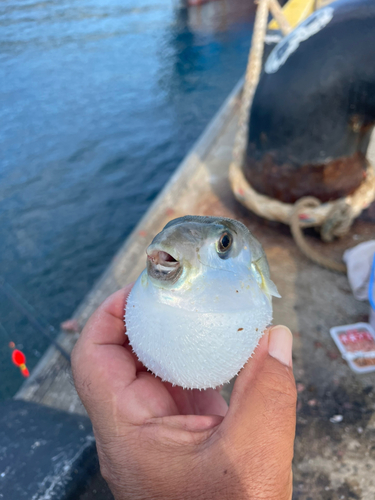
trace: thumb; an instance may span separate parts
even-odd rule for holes
[[[286,326],[276,326],[265,332],[253,356],[238,376],[234,386],[228,412],[223,422],[224,426],[223,430],[229,447],[235,447],[240,454],[250,459],[256,455],[256,466],[261,477],[268,482],[290,482],[295,432],[296,412],[296,390],[292,367],[292,334]]]

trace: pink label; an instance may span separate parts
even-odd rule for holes
[[[370,351],[375,350],[375,341],[371,333],[364,329],[360,328],[361,329],[351,329],[339,334],[339,338],[342,343],[346,348],[349,352],[358,351]]]

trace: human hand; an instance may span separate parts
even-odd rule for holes
[[[108,298],[89,319],[72,353],[72,366],[75,385],[93,425],[102,473],[117,500],[159,500],[213,499],[290,500],[292,495],[292,475],[291,466],[295,431],[296,393],[291,361],[292,335],[286,327],[276,326],[265,332],[253,356],[237,377],[231,397],[229,409],[218,390],[187,390],[164,383],[147,370],[137,359],[128,343],[123,322],[125,301],[131,289],[131,284]]]

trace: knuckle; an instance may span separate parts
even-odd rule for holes
[[[71,353],[71,369],[73,381],[75,386],[77,390],[79,393],[79,389],[82,384],[82,374],[80,369],[79,354],[79,347],[76,345]]]
[[[76,377],[75,380],[75,387],[77,391],[78,394],[83,402],[86,402],[87,398],[88,400],[90,395],[91,389],[91,385],[92,383],[88,377],[85,378],[81,377]]]
[[[78,340],[71,353],[71,364],[73,375],[74,377],[75,370],[78,365],[79,357],[79,351]]]
[[[100,472],[102,476],[107,483],[111,483],[112,477],[112,469],[106,463],[101,461],[100,464]]]

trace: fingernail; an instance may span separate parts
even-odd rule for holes
[[[288,327],[282,326],[276,326],[271,328],[269,334],[269,341],[268,350],[270,355],[275,358],[282,363],[287,366],[292,366],[292,351],[293,337],[291,332]]]

